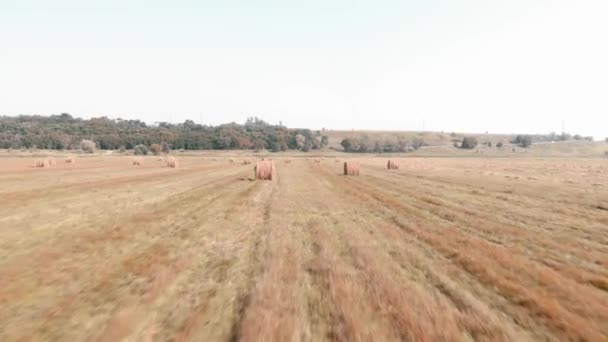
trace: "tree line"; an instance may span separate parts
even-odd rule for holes
[[[260,150],[265,149],[273,151],[298,150],[307,151],[328,146],[328,137],[309,129],[291,129],[281,125],[272,125],[256,117],[248,118],[244,124],[231,123],[214,126],[198,124],[190,120],[177,124],[161,122],[150,125],[138,120],[111,119],[104,117],[85,119],[77,118],[65,113],[60,115],[42,116],[36,115],[0,116],[0,148],[9,149],[27,149],[32,148],[61,150],[80,149],[82,140],[89,140],[95,143],[96,148],[104,150],[132,149],[139,145],[150,146],[157,144],[174,149],[193,150],[236,150],[243,149]]]

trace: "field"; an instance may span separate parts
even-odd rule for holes
[[[362,156],[360,177],[341,176],[343,156],[322,158],[319,163],[303,157],[284,155],[274,158],[278,177],[273,181],[253,181],[252,165],[242,165],[243,154],[179,156],[180,168],[170,169],[156,157],[146,157],[143,166],[132,166],[130,156],[79,157],[74,164],[66,164],[59,156],[53,168],[33,168],[34,158],[0,157],[0,341],[192,341],[371,341],[472,341],[608,340],[608,162],[601,159],[484,158],[472,155],[459,158],[401,158],[400,170],[386,170],[386,158]]]

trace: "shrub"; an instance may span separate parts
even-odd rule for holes
[[[520,146],[525,148],[529,147],[532,143],[532,137],[528,135],[517,135],[515,139],[512,142],[512,143],[520,145]]]
[[[464,149],[472,149],[476,147],[477,145],[477,140],[473,137],[464,137],[463,139],[460,147]]]
[[[486,141],[486,146],[490,148],[494,145],[491,143],[493,142],[489,141],[487,143]]]
[[[143,145],[144,144],[139,144],[134,147],[134,154],[137,155],[146,155],[148,154],[148,150],[147,146]]]
[[[119,152],[122,153],[126,152],[126,148],[124,145],[119,147]]]
[[[498,142],[496,145],[497,148],[502,148],[503,146],[503,142]]]
[[[415,138],[412,143],[412,147],[415,149],[419,149],[419,148],[424,146],[428,146],[428,145],[424,140],[419,138]]]
[[[154,154],[155,155],[159,155],[161,152],[161,145],[159,144],[152,144],[150,147],[150,152]]]
[[[87,139],[83,139],[80,143],[80,148],[86,153],[95,153],[96,149],[96,145],[95,142],[92,141]]]

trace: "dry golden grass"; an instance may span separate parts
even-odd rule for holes
[[[277,182],[248,182],[252,166],[239,163],[218,163],[209,158],[180,156],[180,168],[170,169],[156,162],[129,168],[129,157],[82,157],[76,165],[61,163],[43,172],[31,167],[35,159],[4,157],[0,175],[0,340],[116,341],[120,340],[175,341],[370,341],[524,341],[557,340],[604,341],[608,339],[608,209],[608,165],[601,159],[406,158],[397,169],[387,170],[386,158],[358,158],[365,171],[360,177],[343,177],[342,163],[310,163],[294,154],[279,164]],[[247,158],[252,158],[235,152],[221,158]]]

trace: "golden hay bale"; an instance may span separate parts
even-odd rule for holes
[[[284,161],[286,164],[291,164],[291,160],[289,159],[288,159]]]
[[[167,157],[166,161],[166,165],[169,167],[174,168],[180,167],[179,166],[178,160],[174,157]]]
[[[244,159],[246,160],[243,160],[242,164],[245,165],[253,164],[251,163],[253,162],[249,159]]]
[[[76,162],[76,158],[74,157],[68,157],[67,159],[66,157],[65,163],[68,164],[74,164]]]
[[[274,162],[270,161],[260,161],[262,162],[258,162],[254,168],[255,179],[258,180],[268,180],[272,181],[276,176],[276,170],[274,164]]]
[[[387,169],[391,170],[391,169],[395,170],[400,168],[400,164],[399,160],[389,159],[387,163]]]
[[[231,163],[235,162],[234,161],[234,159],[230,158],[229,161]]]
[[[55,166],[56,164],[56,160],[53,158],[48,158],[44,161],[48,164],[49,167]]]
[[[132,165],[138,166],[142,166],[143,164],[143,159],[139,158],[133,158],[132,163]]]
[[[320,164],[319,163],[322,161],[320,159],[316,158],[314,159],[314,163]]]
[[[46,161],[42,159],[38,159],[37,161],[36,159],[35,167],[38,168],[43,168],[47,166],[47,165]]]
[[[344,175],[357,176],[360,174],[360,163],[355,161],[346,161],[348,162],[344,162]]]

